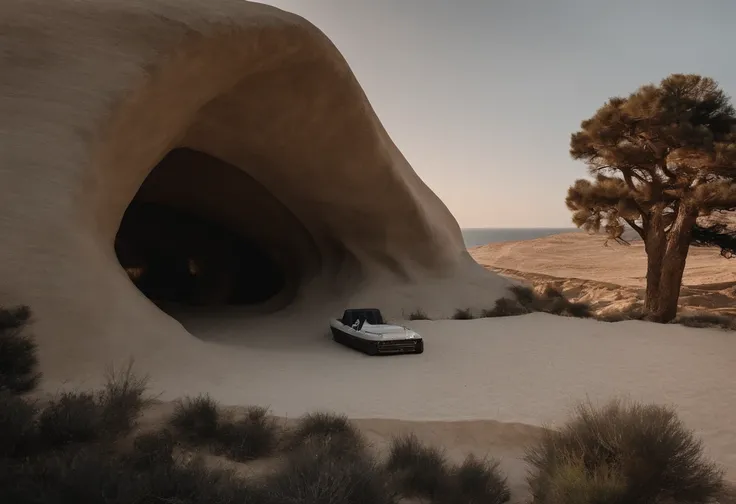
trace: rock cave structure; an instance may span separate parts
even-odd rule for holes
[[[32,306],[43,351],[91,356],[102,347],[126,351],[132,338],[162,345],[175,338],[248,338],[248,331],[271,330],[304,338],[324,332],[328,319],[349,306],[376,306],[396,320],[419,308],[433,317],[448,317],[458,308],[488,308],[505,292],[506,281],[476,264],[464,249],[460,228],[450,212],[416,174],[385,131],[342,54],[320,30],[301,17],[269,6],[237,0],[7,0],[0,3],[0,279],[0,304]]]

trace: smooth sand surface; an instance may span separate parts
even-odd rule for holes
[[[268,405],[277,416],[292,417],[323,408],[358,418],[439,421],[491,420],[532,425],[556,424],[564,419],[576,402],[590,398],[595,404],[619,396],[674,405],[685,422],[704,440],[709,454],[726,467],[730,478],[736,480],[736,388],[733,381],[733,364],[736,359],[736,338],[729,332],[641,322],[606,323],[539,314],[492,319],[405,322],[426,337],[426,353],[417,356],[367,357],[334,343],[326,334],[305,333],[303,338],[283,334],[252,334],[233,343],[188,341],[165,348],[147,350],[145,342],[131,341],[130,349],[139,371],[151,373],[153,387],[163,401],[206,391],[226,405]],[[98,384],[102,373],[89,366],[86,380],[77,378],[71,384],[85,386]],[[518,459],[522,442],[506,464],[520,478]],[[47,387],[61,386],[49,366]],[[438,434],[436,439],[451,447],[456,438]],[[96,362],[106,361],[104,355],[96,355]],[[109,356],[109,360],[125,358],[119,354]]]
[[[634,241],[628,246],[609,241],[607,247],[605,236],[580,233],[567,233],[531,240],[488,244],[470,249],[470,253],[476,261],[487,268],[510,278],[538,284],[554,284],[571,300],[589,302],[594,309],[603,311],[619,309],[642,300],[645,286],[646,258],[642,241]],[[718,249],[694,247],[690,250],[684,275],[680,301],[680,310],[736,315],[736,260],[729,260],[721,256]]]

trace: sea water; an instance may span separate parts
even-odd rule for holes
[[[578,228],[464,228],[462,232],[466,247],[472,247],[496,242],[528,240],[562,233],[579,232]]]

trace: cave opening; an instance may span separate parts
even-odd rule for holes
[[[249,235],[247,227],[237,226],[228,217],[227,209],[234,206],[227,194],[207,185],[213,180],[224,180],[221,172],[235,176],[231,171],[238,169],[204,153],[188,149],[174,149],[150,173],[125,211],[115,239],[115,250],[118,260],[135,286],[150,300],[162,308],[193,306],[259,305],[267,302],[285,290],[288,284],[287,273],[267,245]],[[259,208],[243,209],[240,201],[239,212],[259,212]],[[259,215],[265,223],[269,215]]]

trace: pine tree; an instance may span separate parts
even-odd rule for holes
[[[612,97],[591,118],[581,122],[581,130],[571,135],[570,153],[573,159],[585,161],[593,180],[580,179],[569,188],[566,203],[573,214],[573,221],[578,227],[598,232],[602,229],[613,239],[621,242],[626,223],[642,238],[647,256],[645,307],[652,321],[669,322],[676,316],[678,300],[689,247],[693,245],[721,247],[726,257],[736,248],[736,237],[721,224],[700,227],[696,219],[716,212],[736,209],[736,113],[728,97],[713,79],[697,75],[673,74],[662,80],[659,85],[645,85],[627,97]]]

